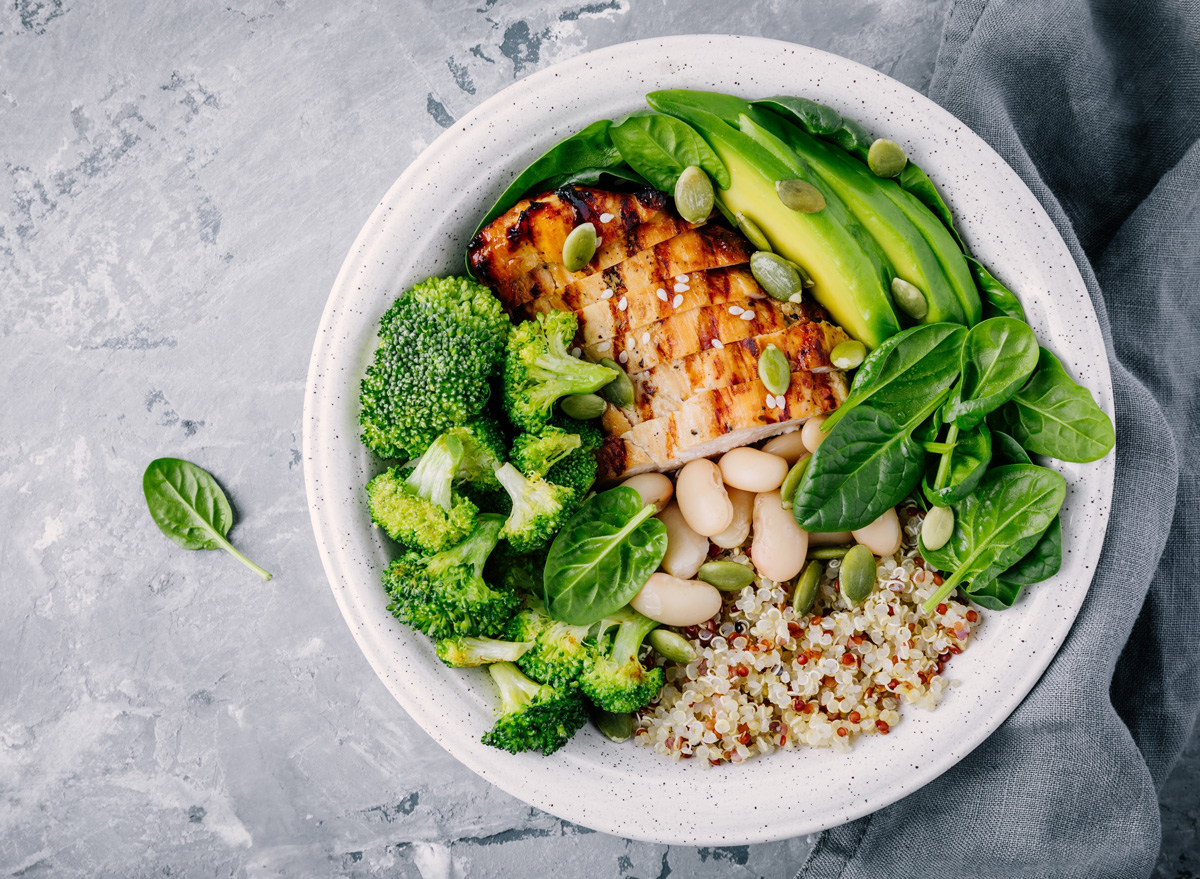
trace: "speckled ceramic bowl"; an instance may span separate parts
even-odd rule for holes
[[[1039,336],[1111,414],[1111,383],[1098,324],[1077,268],[1047,214],[1005,162],[962,123],[921,95],[882,74],[837,56],[783,42],[728,36],[688,36],[632,42],[583,55],[517,82],[453,125],[407,169],[369,218],[337,277],[317,334],[308,380],[304,424],[304,462],[312,522],[333,593],[363,653],[399,702],[440,744],[477,773],[525,801],[568,820],[609,833],[666,844],[742,844],[787,838],[836,825],[894,802],[949,769],[999,726],[1035,683],[1062,643],[1087,592],[1105,531],[1113,482],[1114,456],[1092,465],[1055,465],[1067,479],[1064,566],[1054,579],[1035,587],[1008,613],[988,613],[968,651],[953,660],[948,675],[961,681],[934,713],[906,707],[892,735],[862,737],[850,753],[802,749],[708,770],[687,761],[671,763],[644,746],[614,744],[586,728],[555,756],[512,756],[481,745],[496,697],[484,670],[449,670],[439,663],[427,638],[400,625],[388,614],[379,580],[393,550],[370,525],[362,488],[377,466],[357,439],[357,390],[380,316],[402,288],[433,273],[461,272],[463,251],[478,219],[521,168],[559,139],[598,118],[614,118],[643,106],[646,91],[682,87],[726,91],[752,97],[783,93],[804,95],[831,105],[876,133],[895,139],[928,171],[948,199],[972,250],[1018,293]]]

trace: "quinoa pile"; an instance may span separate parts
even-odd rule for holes
[[[932,710],[950,683],[942,674],[949,658],[965,649],[981,615],[963,602],[949,598],[928,615],[918,607],[943,581],[918,555],[917,541],[923,513],[909,503],[898,508],[904,540],[899,554],[878,559],[876,591],[854,608],[838,593],[838,559],[826,562],[820,592],[811,613],[798,619],[791,606],[791,585],[762,578],[739,592],[727,593],[721,613],[705,623],[682,630],[699,655],[689,664],[665,663],[665,685],[656,700],[638,712],[635,740],[672,759],[697,758],[706,767],[727,762],[738,763],[756,755],[808,746],[850,749],[855,734],[888,734],[900,720],[901,701]],[[715,556],[751,565],[742,547]]]

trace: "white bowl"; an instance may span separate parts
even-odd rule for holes
[[[969,649],[952,661],[946,675],[961,682],[933,713],[905,706],[901,722],[889,736],[862,736],[849,753],[806,748],[706,770],[690,761],[670,762],[643,746],[613,744],[588,727],[554,756],[508,755],[479,743],[491,723],[495,694],[484,670],[450,670],[437,661],[430,642],[390,617],[380,579],[392,551],[370,523],[362,488],[378,466],[358,440],[358,388],[380,316],[403,288],[432,274],[462,272],[464,248],[479,219],[519,170],[556,141],[593,121],[644,107],[644,93],[661,88],[700,88],[757,97],[786,93],[814,98],[898,142],[925,168],[946,197],[974,254],[1019,295],[1037,335],[1112,415],[1111,381],[1099,327],[1082,279],[1062,239],[1038,202],[1001,158],[962,123],[923,96],[882,74],[838,56],[775,40],[713,35],[642,40],[588,53],[535,74],[500,92],[442,134],[401,176],[369,218],[336,279],[317,334],[308,378],[303,435],[306,484],[313,525],[331,588],[360,649],[401,705],[453,756],[509,793],[564,819],[617,835],[668,844],[744,844],[787,838],[834,826],[892,803],[948,770],[1000,725],[1036,682],[1062,643],[1087,592],[1105,533],[1114,474],[1114,455],[1092,465],[1053,464],[1067,478],[1063,569],[1054,579],[1031,588],[1009,612],[987,612]]]

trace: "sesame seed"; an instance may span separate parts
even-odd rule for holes
[[[658,288],[656,292],[657,297],[662,301],[667,301],[668,297],[666,290],[662,288]]]
[[[607,351],[611,349],[611,341],[605,341],[597,345],[597,351]]]
[[[600,298],[603,300],[607,300],[613,297],[614,293],[611,289],[607,288],[601,291]]]
[[[676,293],[681,293],[686,292],[691,289],[688,284],[680,282],[682,283],[676,283],[673,288]]]
[[[688,283],[690,279],[689,274],[680,274],[675,276],[675,280],[680,283]]]
[[[613,218],[614,220],[614,215],[610,213],[602,213],[600,216],[601,223],[605,224],[609,223]]]
[[[713,339],[711,344],[713,349],[723,349],[724,345],[719,339]]]
[[[731,315],[738,316],[743,314],[744,310],[742,307],[735,305],[729,307],[728,311]]]
[[[618,303],[618,309],[623,312],[627,309],[628,303],[627,297],[623,296]]]
[[[770,392],[766,396],[766,402],[765,404],[768,409],[771,409],[775,408],[775,397]]]
[[[618,359],[621,364],[625,364],[628,362],[629,356],[627,351],[622,351],[619,355]]]
[[[755,313],[749,310],[745,310],[740,315],[741,319],[745,321],[752,321],[755,317]]]
[[[672,304],[673,308],[678,308],[682,304],[683,300],[683,296],[680,294],[676,294],[673,299]]]
[[[646,332],[642,335],[641,340],[642,344],[648,344],[650,341],[650,332]]]

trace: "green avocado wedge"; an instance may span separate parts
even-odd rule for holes
[[[718,200],[729,214],[741,212],[763,230],[776,253],[803,266],[814,281],[813,294],[849,334],[873,349],[901,329],[888,292],[893,270],[874,241],[849,212],[833,190],[801,164],[787,162],[786,145],[779,143],[771,150],[730,122],[753,110],[747,102],[729,95],[685,90],[663,90],[646,95],[652,108],[688,123],[702,135],[730,171],[730,187],[716,190]],[[813,213],[799,213],[784,206],[776,192],[776,181],[800,177],[818,187],[826,199],[826,209]]]

